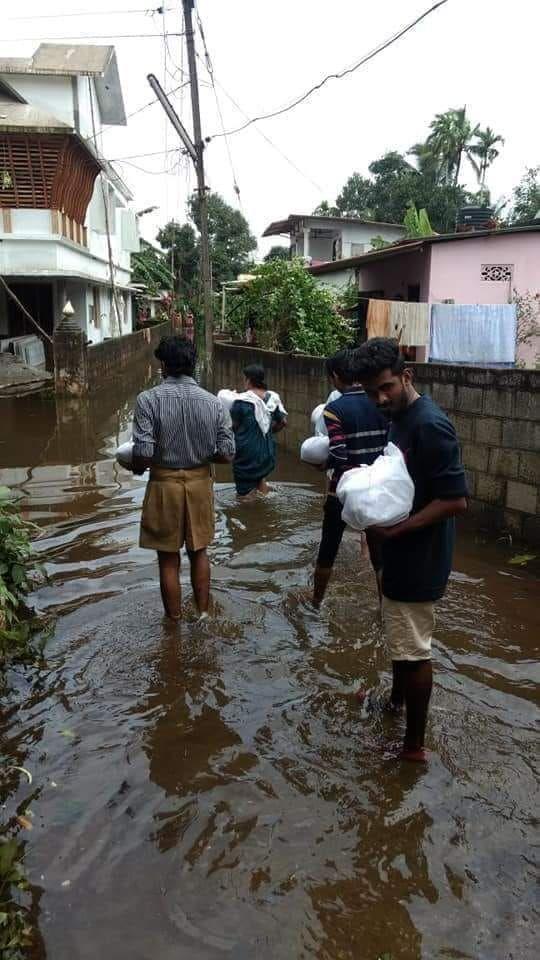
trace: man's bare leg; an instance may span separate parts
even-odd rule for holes
[[[258,482],[257,487],[257,492],[265,497],[270,491],[270,487],[264,478]]]
[[[326,591],[332,572],[332,567],[322,567],[316,564],[314,572],[313,604],[318,609],[323,601]]]
[[[406,710],[406,730],[403,748],[403,755],[406,759],[419,760],[423,759],[424,740],[428,709],[432,688],[432,664],[430,659],[415,661],[393,661],[398,668],[399,685],[396,694],[401,690],[404,699]]]
[[[178,552],[170,552],[158,551],[158,557],[160,584],[161,595],[166,615],[173,620],[179,619],[181,614],[181,590],[179,577],[180,565],[180,557]]]
[[[188,551],[190,561],[191,575],[191,580],[195,602],[200,615],[208,613],[210,586],[210,565],[206,549],[206,548],[195,551]]]

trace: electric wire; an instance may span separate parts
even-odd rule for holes
[[[331,79],[340,79],[353,73],[396,42],[413,29],[428,16],[447,3],[449,0],[439,0],[437,2],[408,24],[369,52],[351,66],[339,72],[326,75],[320,81],[291,103],[274,111],[252,118],[242,125],[234,129],[212,135],[212,139],[224,136],[229,136],[241,132],[255,123],[282,115],[292,110],[307,100],[311,95],[319,90]]]
[[[161,7],[153,9],[143,8],[115,10],[69,11],[67,12],[29,16],[8,17],[6,21],[22,21],[48,19],[63,19],[67,17],[115,15],[124,15],[139,14],[147,16],[165,9]],[[172,11],[173,8],[164,8]]]
[[[298,166],[274,141],[255,124],[254,128],[261,138],[291,166],[299,175],[313,186],[320,194],[325,192],[323,187],[315,181]],[[215,78],[216,84],[227,98],[241,115],[248,119],[248,114],[243,109],[232,95],[227,91],[219,80]],[[203,59],[198,55],[200,62],[204,64]]]
[[[241,195],[232,155],[229,139],[226,133],[223,115],[217,91],[212,61],[209,52],[200,15],[197,8],[195,8],[195,13],[199,31],[203,46],[206,64],[206,68],[210,77],[218,114],[225,141],[227,153],[233,181],[233,189],[237,197],[240,208],[242,210]]]

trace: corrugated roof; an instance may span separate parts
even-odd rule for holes
[[[380,250],[376,250],[357,256],[311,266],[308,270],[315,275],[336,272],[350,268],[354,268],[378,260],[384,260],[399,255],[422,250],[424,247],[439,243],[451,242],[495,237],[530,232],[540,232],[540,222],[522,226],[454,233],[396,242]]]
[[[59,120],[52,115],[31,105],[12,102],[0,102],[0,130],[4,132],[57,133],[64,134],[73,132],[73,127]]]
[[[405,231],[404,225],[400,224],[370,220],[357,217],[340,217],[328,215],[312,214],[291,214],[285,219],[273,222],[267,227],[262,235],[264,237],[278,235],[282,233],[290,233],[292,228],[301,220],[313,220],[331,222],[337,224],[350,224],[367,225],[375,227],[389,227]]]

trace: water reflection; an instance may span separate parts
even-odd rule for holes
[[[36,545],[51,578],[35,590],[34,603],[59,615],[44,669],[11,676],[13,692],[0,711],[4,755],[29,767],[35,776],[34,829],[28,833],[26,863],[37,890],[45,954],[55,959],[108,957],[213,960],[224,957],[287,960],[292,958],[426,960],[453,958],[532,960],[535,904],[531,847],[535,825],[535,754],[538,713],[534,697],[538,668],[538,609],[532,576],[505,566],[505,557],[463,537],[449,591],[442,608],[435,654],[436,680],[429,734],[433,760],[427,771],[400,767],[392,754],[402,735],[400,722],[362,713],[351,694],[357,683],[379,687],[388,681],[372,576],[353,539],[345,540],[326,606],[318,616],[304,602],[320,528],[321,494],[318,476],[282,455],[274,495],[269,501],[238,506],[228,469],[219,469],[216,488],[217,538],[213,547],[215,619],[198,627],[188,604],[186,622],[176,629],[163,624],[153,556],[136,546],[144,481],[116,467],[112,450],[129,435],[132,401],[153,372],[144,370],[84,403],[53,403],[30,397],[1,419],[0,481],[17,487],[25,513],[43,528]],[[10,783],[2,796],[12,805],[24,796],[24,784]]]

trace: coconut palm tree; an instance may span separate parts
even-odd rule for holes
[[[468,156],[472,140],[477,134],[479,129],[478,125],[473,126],[466,115],[466,107],[459,109],[451,109],[441,114],[437,114],[430,125],[431,131],[426,143],[440,159],[440,174],[444,182],[457,187],[463,156]]]
[[[497,144],[504,145],[504,140],[502,136],[498,135],[488,126],[485,130],[477,129],[475,134],[476,138],[476,142],[469,147],[469,159],[476,173],[479,185],[479,191],[481,197],[486,193],[486,175],[488,169],[499,155],[500,151],[497,148]]]

